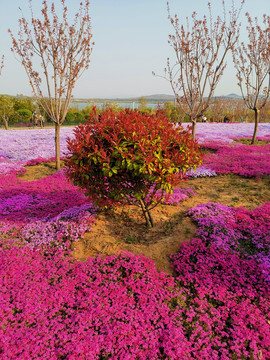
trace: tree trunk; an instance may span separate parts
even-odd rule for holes
[[[257,134],[259,121],[260,114],[260,110],[258,110],[255,106],[254,110],[255,114],[255,122],[253,135],[251,143],[253,145],[255,142]]]
[[[5,116],[4,115],[3,120],[4,126],[7,131],[8,129],[8,122]]]
[[[192,119],[191,122],[192,120],[192,134],[193,140],[195,140],[196,128],[196,119]]]
[[[140,203],[146,222],[146,224],[149,228],[153,228],[154,226],[154,224],[153,219],[149,210],[145,204],[144,200],[140,199]]]
[[[56,169],[59,170],[60,168],[60,125],[59,123],[55,123],[55,151],[56,165]]]

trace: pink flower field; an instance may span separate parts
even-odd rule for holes
[[[0,147],[0,159],[5,159],[8,161],[26,162],[33,159],[39,158],[50,158],[54,156],[54,129],[38,129],[16,130],[5,131],[0,129],[0,136],[1,140]],[[241,138],[252,137],[254,124],[249,123],[197,123],[197,138],[200,143],[216,142],[223,143],[232,143],[234,138]],[[73,128],[69,127],[63,127],[60,132],[61,154],[63,157],[67,150],[65,141],[67,137],[72,137],[73,133]],[[259,125],[258,134],[258,138],[270,138],[270,123],[264,123]],[[184,127],[188,126],[188,124],[184,123]]]
[[[197,225],[196,236],[179,245],[178,253],[171,255],[171,263],[174,270],[174,276],[157,271],[153,262],[144,256],[125,253],[103,257],[90,257],[85,261],[76,260],[72,255],[73,248],[86,232],[90,232],[98,216],[98,208],[68,180],[63,169],[42,179],[27,182],[18,176],[25,172],[25,165],[33,166],[54,157],[54,129],[0,131],[0,360],[58,359],[173,360],[186,359],[209,360],[270,360],[270,202],[266,202],[255,208],[234,207],[215,202],[199,204],[189,209],[186,215]],[[198,140],[210,152],[206,152],[203,165],[195,171],[187,171],[185,178],[208,177],[230,174],[244,178],[267,178],[270,174],[270,145],[246,145],[232,142],[236,138],[251,138],[254,124],[230,124],[200,123],[197,128]],[[194,188],[176,188],[171,196],[165,199],[166,204],[180,207],[182,201],[194,195]],[[66,157],[66,138],[72,135],[72,128],[61,128],[61,156]],[[269,140],[270,123],[259,124],[258,138]]]

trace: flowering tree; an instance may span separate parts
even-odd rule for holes
[[[196,126],[196,122],[205,112],[209,105],[215,89],[226,67],[225,58],[228,52],[233,46],[238,38],[239,28],[237,22],[244,0],[241,3],[241,7],[237,12],[233,6],[229,14],[229,21],[226,20],[225,4],[223,0],[224,18],[218,17],[213,22],[211,11],[211,7],[210,3],[208,4],[209,12],[209,19],[205,15],[202,20],[197,19],[196,11],[192,15],[190,26],[188,17],[186,26],[182,25],[177,15],[172,16],[170,12],[169,3],[167,3],[168,11],[168,17],[172,25],[174,33],[169,36],[169,43],[175,53],[176,60],[174,65],[171,65],[170,59],[167,60],[167,67],[165,70],[165,77],[170,83],[178,104],[189,118],[192,124],[192,130],[193,138],[195,138]]]
[[[256,139],[260,114],[260,110],[266,105],[270,92],[270,17],[265,14],[263,16],[263,23],[264,27],[259,25],[257,16],[253,21],[248,12],[246,14],[248,22],[248,26],[246,27],[248,35],[248,43],[241,42],[234,48],[233,55],[234,62],[237,72],[238,84],[241,90],[242,96],[248,109],[253,110],[255,114],[255,125],[251,144],[254,144]]]
[[[55,124],[55,144],[56,166],[58,170],[60,167],[60,145],[59,141],[60,127],[63,123],[72,97],[72,91],[78,78],[80,77],[83,71],[89,67],[92,50],[92,37],[89,12],[89,0],[80,3],[79,11],[75,15],[73,23],[69,26],[67,7],[65,4],[65,0],[61,0],[62,8],[62,19],[57,15],[54,3],[48,8],[47,0],[43,1],[42,16],[42,20],[34,17],[31,0],[29,0],[29,5],[31,12],[31,20],[30,24],[23,16],[19,21],[20,29],[18,33],[18,40],[9,29],[13,43],[12,51],[18,55],[29,79],[30,84],[37,101],[44,110],[48,116]],[[42,71],[38,71],[34,62],[36,58],[40,58]]]

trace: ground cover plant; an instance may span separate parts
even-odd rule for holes
[[[3,157],[11,160],[26,162],[33,159],[42,158],[46,159],[54,157],[54,129],[46,128],[48,129],[36,129],[18,130],[14,130],[10,131],[0,130],[0,135],[1,139],[0,146],[0,155]],[[61,130],[60,137],[60,150],[61,148],[60,156],[63,157],[67,149],[66,144],[66,139],[68,136],[72,136],[72,128],[65,127]]]
[[[0,145],[0,156],[12,160],[26,162],[40,157],[46,159],[54,157],[54,153],[53,149],[54,145],[54,129],[47,128],[45,129],[37,129],[17,130],[7,131],[0,129],[0,136],[1,140]],[[236,138],[252,137],[253,124],[249,123],[197,123],[197,138],[200,143],[210,142],[229,143],[233,143]],[[67,152],[66,137],[73,137],[73,127],[63,127],[60,136],[60,144],[61,152],[60,154],[63,158]],[[258,131],[258,139],[268,137],[269,139],[270,127],[270,123],[260,123]],[[183,127],[188,126],[184,122]]]
[[[200,143],[210,142],[211,141],[221,143],[233,143],[235,138],[241,138],[248,137],[251,139],[253,131],[254,125],[251,123],[208,123],[197,123],[196,128],[196,137]],[[258,138],[269,138],[269,123],[260,123],[258,130]]]
[[[254,146],[243,145],[239,143],[233,146],[223,145],[216,143],[205,143],[205,148],[217,150],[215,153],[210,153],[205,156],[205,164],[214,171],[219,174],[228,174],[232,173],[248,177],[258,177],[266,175],[270,175],[270,166],[269,162],[270,154],[270,144],[266,144],[265,146],[253,145]]]
[[[41,358],[45,359],[76,358],[100,359],[112,358],[125,359],[128,355],[130,359],[143,358],[159,359],[164,354],[174,353],[180,355],[182,351],[177,349],[178,342],[185,341],[184,336],[174,328],[175,317],[170,309],[168,302],[174,287],[174,281],[163,274],[157,273],[153,264],[143,258],[127,255],[101,259],[89,259],[86,263],[74,262],[60,253],[45,256],[39,253],[13,247],[0,253],[2,263],[7,269],[1,277],[6,282],[1,284],[1,316],[5,319],[2,325],[0,346],[8,345],[2,354],[3,359],[24,357],[26,359]],[[12,275],[12,263],[21,270],[21,274]],[[19,292],[22,275],[25,286],[23,294]],[[39,337],[39,345],[36,344],[36,337]],[[39,310],[35,307],[38,302]],[[10,296],[13,300],[11,305]]]
[[[233,143],[236,133],[241,137],[251,137],[252,124],[221,124],[221,130],[211,124],[197,124],[202,130],[202,141],[207,146],[205,159],[212,159],[193,174],[191,179],[182,179],[182,188],[177,187],[167,204],[162,204],[155,214],[165,217],[167,212],[173,216],[166,221],[162,220],[155,230],[132,233],[127,240],[136,244],[122,242],[111,232],[111,238],[115,236],[113,246],[120,242],[120,248],[131,249],[135,253],[144,249],[159,249],[154,263],[145,257],[128,253],[96,257],[92,256],[83,262],[76,260],[76,251],[71,252],[70,247],[80,247],[93,232],[92,242],[98,236],[108,238],[108,216],[115,217],[115,228],[120,232],[125,225],[131,231],[134,226],[141,230],[138,217],[133,225],[126,213],[102,215],[106,222],[100,222],[100,215],[90,200],[65,178],[64,170],[51,174],[52,149],[46,150],[46,142],[53,141],[53,133],[47,129],[22,131],[27,140],[23,146],[23,138],[17,139],[18,131],[9,131],[0,145],[1,166],[0,185],[0,357],[4,359],[84,359],[222,359],[267,360],[270,356],[270,283],[269,238],[270,228],[269,209],[269,179],[262,161],[270,158],[268,145],[252,147]],[[156,266],[168,252],[171,248],[173,271],[168,275],[157,271]],[[215,168],[221,161],[220,156],[224,157],[223,166],[229,172],[221,176]],[[260,124],[258,136],[264,138],[269,130],[269,124]],[[143,245],[138,237],[147,232],[152,241]],[[209,143],[212,129],[216,138],[224,144]],[[244,161],[244,155],[254,160],[250,169]],[[35,151],[26,149],[32,142],[39,145]],[[244,174],[231,173],[238,165]],[[229,126],[222,137],[223,125]],[[131,205],[131,216],[136,212]],[[98,252],[107,254],[101,247]],[[70,136],[73,130],[67,129]]]
[[[64,357],[72,359],[81,356],[93,358],[151,358],[155,359],[166,358],[214,359],[221,358],[267,359],[269,355],[269,286],[266,281],[269,274],[260,259],[251,258],[244,252],[239,252],[220,237],[227,239],[228,231],[233,231],[237,222],[238,241],[241,237],[241,216],[227,208],[226,225],[221,212],[225,207],[221,204],[209,204],[192,209],[189,213],[197,221],[205,221],[197,238],[182,246],[178,254],[173,257],[173,264],[178,275],[176,284],[173,278],[157,272],[153,264],[144,258],[128,254],[97,259],[91,258],[85,263],[76,261],[59,251],[41,251],[7,245],[0,252],[2,268],[1,305],[3,324],[1,339],[4,358],[60,358]],[[257,240],[270,233],[267,206],[253,211],[244,211],[249,227],[243,236],[256,236]],[[258,227],[253,228],[251,221],[256,211],[262,215],[257,225],[262,229],[258,235]],[[209,228],[215,233],[208,237]],[[40,340],[39,347],[36,342],[37,334]],[[19,345],[13,342],[18,337]],[[36,303],[40,306],[37,312]]]
[[[14,232],[32,247],[48,244],[63,247],[70,247],[71,242],[75,241],[82,237],[85,231],[90,228],[94,220],[95,210],[91,202],[70,183],[66,179],[62,170],[53,175],[37,181],[25,182],[17,177],[14,171],[0,177],[0,234],[9,236],[10,231]]]
[[[264,281],[269,283],[270,279],[270,202],[266,202],[265,204],[252,210],[248,210],[243,207],[236,208],[214,203],[200,204],[188,211],[188,213],[199,225],[198,235],[206,242],[214,243],[217,247],[247,255],[250,258],[254,258],[259,259],[263,273],[265,273]]]

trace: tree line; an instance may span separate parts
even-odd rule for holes
[[[42,107],[38,106],[34,98],[30,97],[15,97],[4,95],[0,95],[0,122],[1,126],[7,129],[11,126],[16,127],[33,127],[41,125],[34,122],[34,114],[39,115],[43,118],[45,124],[49,126],[53,125],[53,123],[48,115],[44,111]],[[224,118],[227,118],[229,122],[253,122],[254,118],[253,111],[247,108],[242,99],[230,99],[221,97],[212,99],[210,105],[204,114],[207,122],[224,122]],[[120,107],[118,103],[105,103],[101,108],[94,105],[88,105],[81,109],[77,105],[69,107],[65,119],[65,125],[76,125],[83,123],[89,119],[90,115],[94,113],[98,116],[109,109],[113,110],[115,114],[125,110],[125,107]],[[157,111],[162,110],[168,119],[174,123],[190,122],[190,119],[183,110],[172,102],[158,104],[157,109],[147,107],[147,101],[142,97],[139,102],[138,110],[143,114],[155,115]],[[260,118],[260,122],[269,122],[270,118],[270,103],[268,102],[261,111]],[[197,120],[202,122],[202,118]]]
[[[27,97],[23,98],[12,97],[10,96],[0,95],[0,115],[1,125],[3,125],[5,129],[9,129],[8,128],[10,124],[20,124],[18,123],[26,124],[30,122],[33,115],[34,109],[35,111],[36,106],[32,99]]]

